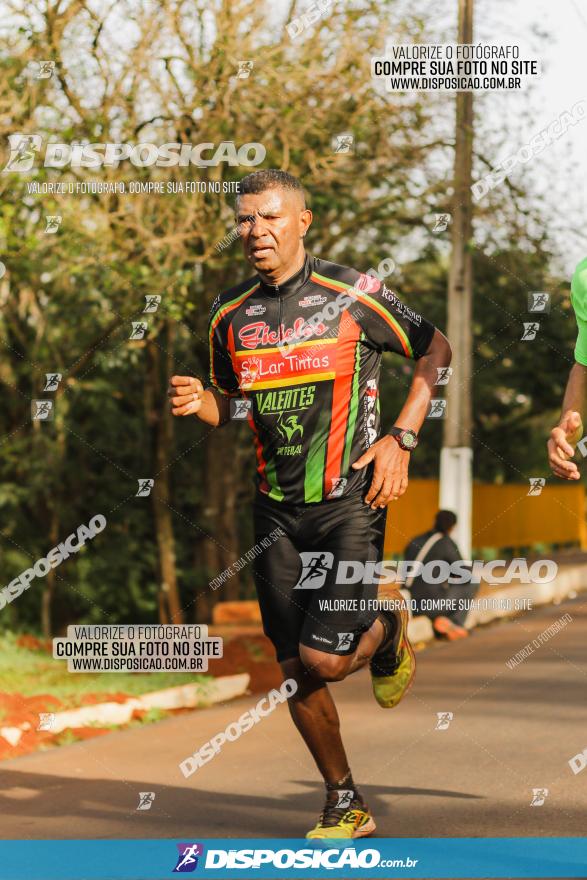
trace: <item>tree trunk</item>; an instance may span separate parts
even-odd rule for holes
[[[173,370],[173,360],[172,351],[174,340],[174,329],[171,321],[167,321],[165,327],[166,347],[165,369],[166,375],[162,378],[160,366],[160,352],[158,346],[151,339],[147,343],[148,371],[148,381],[151,385],[149,422],[152,428],[154,448],[154,485],[151,493],[158,550],[160,587],[158,601],[160,622],[183,623],[183,614],[180,601],[177,580],[175,548],[172,514],[170,504],[171,495],[170,486],[170,470],[172,439],[172,416],[166,400],[161,393],[162,382],[167,388],[167,381]]]
[[[48,639],[53,635],[52,624],[52,604],[55,592],[56,574],[55,568],[51,568],[45,577],[44,586],[41,599],[41,630],[44,638]],[[50,514],[49,544],[51,548],[57,545],[59,540],[59,515],[57,509],[53,507]]]
[[[196,567],[203,574],[202,582],[198,585],[195,606],[195,620],[202,623],[210,620],[213,606],[220,600],[240,598],[240,576],[237,572],[215,591],[208,584],[239,558],[239,546],[236,516],[239,474],[234,465],[235,460],[234,437],[231,424],[213,431],[204,444],[204,463],[203,480],[204,486],[203,528],[205,533],[199,541],[196,556]]]

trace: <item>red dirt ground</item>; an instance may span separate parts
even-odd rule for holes
[[[66,708],[60,699],[50,694],[41,694],[30,697],[17,693],[0,692],[0,727],[15,727],[28,723],[31,727],[24,731],[18,745],[12,746],[0,735],[0,760],[14,757],[59,744],[61,738],[68,736],[69,730],[56,735],[48,731],[37,731],[40,712],[57,712]],[[251,677],[249,688],[251,693],[264,693],[280,685],[282,678],[271,643],[264,635],[247,635],[225,640],[223,658],[210,662],[208,673],[216,677],[247,672]],[[121,692],[95,692],[82,695],[77,702],[78,707],[103,702],[124,702],[132,696]],[[52,654],[51,641],[42,641],[31,635],[21,635],[17,641],[19,646],[27,649]],[[70,729],[77,740],[83,740],[106,734],[110,729],[88,727]],[[141,719],[146,713],[140,711],[133,713],[133,718]]]

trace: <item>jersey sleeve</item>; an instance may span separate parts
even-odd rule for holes
[[[573,276],[571,286],[571,301],[575,314],[578,331],[574,353],[575,361],[580,364],[587,366],[587,260],[583,260],[578,266]]]
[[[229,346],[228,333],[228,321],[223,316],[222,309],[217,299],[211,310],[209,324],[209,344],[210,354],[209,385],[215,388],[222,394],[232,396],[239,393],[239,387],[238,380],[234,372]]]
[[[398,296],[383,283],[370,275],[361,275],[354,288],[358,303],[357,315],[368,344],[378,351],[390,351],[415,360],[423,356],[427,352],[436,328],[421,315],[401,301]]]

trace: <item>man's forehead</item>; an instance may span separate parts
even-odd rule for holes
[[[298,207],[296,198],[297,194],[279,187],[275,187],[260,193],[246,193],[238,197],[237,209],[239,214],[257,212],[260,214],[266,214],[291,210]]]

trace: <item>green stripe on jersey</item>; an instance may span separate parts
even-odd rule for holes
[[[323,495],[323,485],[328,436],[331,417],[331,410],[323,406],[320,412],[319,419],[313,434],[306,462],[304,486],[305,498],[305,503],[322,501]]]
[[[266,463],[265,468],[265,473],[267,481],[270,487],[269,497],[277,501],[282,501],[284,498],[284,494],[280,487],[278,482],[275,463],[273,459],[269,459]]]

